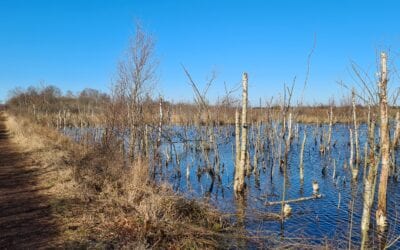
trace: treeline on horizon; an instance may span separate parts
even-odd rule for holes
[[[77,105],[75,104],[86,105],[91,104],[100,105],[112,101],[112,97],[111,94],[92,88],[85,88],[81,91],[74,93],[72,91],[68,90],[64,92],[58,87],[54,85],[47,85],[37,86],[31,85],[25,89],[20,87],[15,88],[8,93],[8,98],[4,105],[16,107],[22,103],[39,104],[41,100],[46,103],[66,105],[66,104]],[[331,98],[324,103],[322,102],[306,103],[298,104],[297,107],[344,107],[352,106],[351,99],[351,94],[338,100]],[[255,109],[260,108],[277,108],[281,106],[280,100],[276,99],[274,102],[272,99],[264,102],[260,98],[259,103],[253,105],[249,101],[249,106]],[[221,105],[230,106],[236,108],[239,101],[239,99],[229,98],[230,99],[225,98],[219,98],[209,105]],[[164,100],[164,103],[169,103],[172,105],[195,105],[195,102],[189,100],[185,101],[176,101]],[[158,97],[156,98],[148,95],[144,97],[146,102],[159,102]],[[358,107],[365,107],[361,104],[357,104]]]
[[[8,99],[3,107],[18,113],[29,113],[34,116],[43,115],[55,115],[61,112],[75,115],[97,117],[106,114],[107,107],[114,102],[112,95],[92,88],[86,88],[79,92],[75,93],[67,90],[64,94],[61,89],[53,85],[44,85],[39,87],[31,86],[25,89],[17,88],[9,92]],[[331,107],[336,115],[336,122],[348,122],[351,115],[351,98],[350,94],[348,98],[344,97],[338,102],[331,98],[326,104],[320,103],[292,106],[292,108],[297,110],[297,118],[298,122],[311,123],[324,123],[328,122],[328,114]],[[166,123],[187,124],[189,117],[193,115],[198,108],[196,101],[176,102],[165,100],[160,97],[156,98],[147,93],[142,100],[143,106],[148,108],[150,114],[158,114],[158,107],[161,100],[167,111]],[[217,124],[234,124],[234,112],[238,107],[239,99],[235,99],[231,97],[224,97],[210,104],[210,109],[215,115],[213,120]],[[259,105],[250,105],[250,121],[256,122],[265,120],[265,110],[269,110],[273,113],[280,112],[282,104],[277,99],[276,101],[262,104],[261,99]],[[357,111],[362,122],[366,116],[368,107],[361,104],[357,104]],[[87,125],[99,122],[85,120],[85,124]],[[398,108],[392,107],[393,116]],[[150,124],[153,119],[149,118],[148,121]]]

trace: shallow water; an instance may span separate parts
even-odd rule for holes
[[[288,159],[286,182],[286,200],[295,198],[312,196],[312,180],[319,182],[319,193],[324,196],[320,199],[291,203],[292,215],[283,222],[265,219],[266,213],[280,213],[281,205],[265,206],[266,201],[281,201],[282,197],[284,177],[276,160],[274,164],[270,159],[272,150],[278,150],[277,143],[272,143],[262,136],[266,128],[261,129],[261,139],[265,143],[266,147],[260,156],[257,167],[261,170],[258,178],[253,174],[246,179],[247,189],[244,201],[239,202],[235,199],[233,189],[234,163],[234,127],[230,126],[214,129],[219,155],[219,178],[213,150],[200,151],[195,149],[201,134],[205,134],[205,128],[200,132],[193,128],[172,127],[166,128],[164,132],[173,143],[163,142],[160,150],[163,162],[155,167],[155,175],[157,180],[170,182],[175,190],[189,197],[204,198],[226,213],[232,214],[235,221],[241,224],[251,234],[261,237],[272,234],[282,238],[297,239],[323,244],[327,241],[339,248],[348,248],[351,236],[351,247],[357,247],[360,243],[360,224],[362,213],[362,183],[364,163],[361,161],[358,182],[352,182],[352,176],[348,164],[350,155],[349,136],[349,126],[338,124],[333,127],[332,142],[335,146],[323,156],[319,153],[320,139],[321,135],[329,130],[326,126],[318,127],[311,125],[297,125],[298,136],[294,138],[290,151]],[[388,208],[389,228],[387,236],[387,242],[391,242],[400,235],[400,223],[397,218],[400,214],[399,202],[400,192],[396,192],[400,184],[391,178],[389,182],[388,193]],[[299,160],[300,150],[304,129],[307,134],[306,144],[304,154],[304,181],[300,182],[299,171]],[[366,125],[361,125],[359,130],[361,159],[364,159],[364,147],[366,136]],[[68,129],[63,132],[78,140],[84,132],[78,129]],[[250,146],[250,160],[253,165],[254,147]],[[374,243],[378,241],[377,237],[371,228],[371,239]],[[371,213],[371,224],[374,228],[375,209]],[[336,178],[333,178],[333,161],[336,162]],[[400,241],[391,247],[400,249]],[[255,137],[250,131],[250,144]],[[211,166],[213,172],[206,171],[207,166]],[[96,139],[101,138],[101,132],[97,132]],[[205,160],[204,153],[208,154],[209,161]],[[177,162],[175,152],[179,157]]]

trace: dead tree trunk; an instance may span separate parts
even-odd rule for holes
[[[398,111],[396,114],[396,127],[393,140],[392,145],[392,149],[395,150],[398,144],[400,137],[400,114]]]
[[[377,162],[371,162],[370,164],[370,168],[368,173],[368,177],[365,179],[364,190],[364,196],[363,211],[361,223],[361,232],[362,234],[361,249],[368,249],[368,235],[370,224],[370,218],[371,210],[373,203],[375,191],[376,181],[377,172],[379,161],[375,161]]]
[[[354,158],[354,147],[355,143],[354,142],[354,138],[352,129],[350,129],[350,157],[349,164],[352,174],[352,178],[354,181],[357,180],[358,174],[358,166],[356,161]]]
[[[355,95],[355,91],[353,88],[352,93],[352,106],[353,114],[354,132],[354,137],[356,158],[355,160],[356,166],[358,169],[358,167],[360,160],[359,140],[358,137],[358,128],[356,112],[356,102]]]
[[[287,127],[288,130],[286,139],[285,150],[285,154],[284,159],[286,165],[288,161],[288,155],[290,150],[292,135],[292,113],[289,113],[289,115]]]
[[[354,150],[353,135],[353,131],[350,127],[349,131],[350,141],[350,152],[349,165],[352,171],[353,168],[354,162]]]
[[[326,147],[328,151],[329,149],[330,151],[331,143],[332,134],[333,118],[333,108],[331,105],[330,110],[329,117],[329,121],[328,138]]]
[[[370,149],[369,158],[373,161],[375,158],[376,145],[375,140],[375,130],[376,118],[374,115],[370,117],[370,124],[368,130],[368,142]]]
[[[158,133],[157,144],[157,148],[161,145],[162,133],[163,117],[163,100],[161,96],[160,95],[159,104],[159,120]]]
[[[302,142],[300,156],[300,181],[302,182],[304,179],[304,163],[303,165],[304,150],[306,141],[307,133],[306,135],[306,130],[304,130],[303,140]]]
[[[391,175],[395,174],[396,172],[396,156],[395,151],[396,151],[400,136],[400,114],[398,111],[396,114],[396,126],[392,143],[391,144],[392,163],[391,166]]]
[[[241,132],[241,136],[240,161],[238,169],[238,172],[235,177],[234,189],[236,193],[241,193],[244,191],[245,187],[245,182],[246,162],[247,156],[246,158],[247,150],[247,115],[248,93],[248,78],[247,73],[243,73],[242,82],[243,86],[242,97],[242,118],[241,123],[242,121]]]
[[[238,169],[240,162],[240,115],[238,109],[236,109],[235,116],[235,154],[235,176],[237,172],[238,174]]]
[[[382,167],[380,176],[378,198],[378,208],[376,212],[376,218],[377,224],[380,230],[385,230],[387,225],[387,216],[386,212],[387,202],[387,187],[388,179],[390,168],[390,153],[389,149],[390,145],[388,117],[387,90],[387,57],[385,53],[381,53],[381,76],[379,84],[380,111],[381,120],[380,129],[381,163]]]

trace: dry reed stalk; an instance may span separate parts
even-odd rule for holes
[[[146,157],[150,156],[149,155],[150,150],[150,146],[148,138],[149,136],[149,131],[147,123],[146,125],[145,123],[144,139],[144,152]]]

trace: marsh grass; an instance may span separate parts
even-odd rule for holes
[[[30,152],[38,165],[48,170],[39,180],[52,188],[43,192],[50,197],[49,201],[53,212],[58,220],[60,233],[58,241],[61,246],[75,247],[160,248],[220,248],[231,247],[235,246],[233,224],[224,216],[211,206],[200,201],[190,200],[178,195],[166,184],[157,185],[149,179],[147,159],[136,159],[131,166],[124,166],[123,161],[117,157],[117,153],[99,145],[87,150],[52,129],[32,123],[25,118],[9,116],[7,125],[10,129],[14,141],[23,147],[26,152]]]

